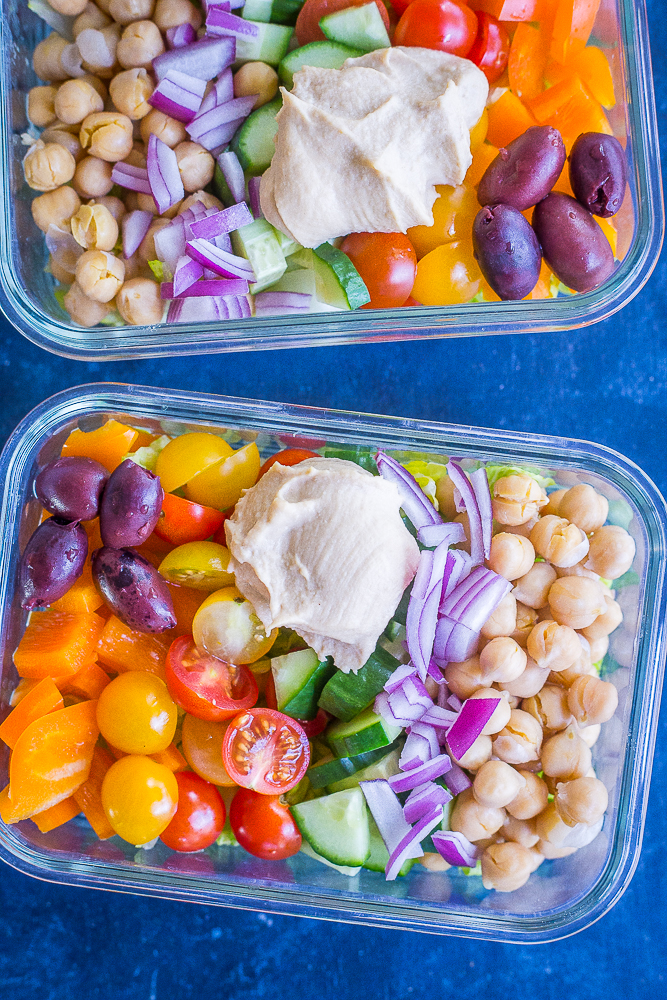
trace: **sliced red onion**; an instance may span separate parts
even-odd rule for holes
[[[219,249],[209,242],[204,240],[196,239],[187,242],[186,247],[187,254],[207,267],[224,277],[241,277],[251,281],[256,280],[252,266],[247,259],[231,254]]]
[[[127,259],[133,256],[141,244],[147,233],[153,221],[154,217],[151,212],[140,210],[134,210],[124,215],[121,224],[122,228],[123,256]]]
[[[187,256],[183,256],[178,260],[173,277],[173,297],[179,297],[191,286],[196,282],[203,277],[204,268],[200,263]]]
[[[427,724],[431,727],[448,730],[452,725],[456,719],[458,713],[439,706],[434,705],[421,717],[420,724]]]
[[[457,544],[465,541],[465,531],[463,525],[458,522],[445,522],[438,524],[431,524],[425,525],[418,530],[418,540],[424,545],[428,547],[434,547],[439,545],[444,542],[448,545]]]
[[[431,658],[428,667],[428,676],[440,686],[441,686],[446,684],[445,678],[439,666],[438,666],[433,658]]]
[[[447,699],[447,703],[453,712],[459,712],[462,706],[462,702],[455,694],[451,693]]]
[[[438,806],[443,806],[452,800],[452,795],[447,789],[433,782],[427,782],[410,791],[403,810],[406,821],[412,824],[418,821]]]
[[[428,672],[433,650],[440,602],[448,556],[447,542],[443,540],[433,552],[426,550],[421,553],[419,565],[408,605],[406,623],[407,645],[412,661],[416,666],[420,677],[425,680]]]
[[[195,121],[185,127],[192,140],[197,142],[214,155],[228,144],[244,120],[245,116],[232,120],[220,122],[220,118],[224,118],[229,112],[225,110],[230,102],[215,108],[203,115],[199,121]]]
[[[492,506],[487,474],[485,468],[481,468],[470,474],[470,479],[477,503],[481,522],[484,555],[488,560],[490,553],[493,522]]]
[[[148,101],[153,107],[186,124],[192,121],[200,108],[206,87],[206,82],[198,78],[171,68],[165,75],[148,99]]]
[[[377,694],[374,704],[374,712],[380,716],[383,720],[391,725],[397,725],[405,728],[411,725],[417,719],[406,719],[395,715],[389,704],[389,695],[384,691]]]
[[[250,318],[252,315],[252,311],[250,303],[247,295],[241,295],[237,297],[237,301],[240,308],[241,314],[241,318]]]
[[[479,736],[501,700],[500,695],[498,698],[470,699],[464,702],[463,706],[456,720],[447,733],[447,747],[455,759],[460,760]]]
[[[444,618],[438,622],[434,647],[434,656],[439,663],[444,666],[449,662],[460,663],[474,655],[477,651],[479,640],[479,632],[471,630],[464,625],[454,622],[450,619]]]
[[[403,687],[399,687],[387,696],[388,705],[391,712],[397,719],[410,720],[409,725],[420,719],[427,707],[422,704],[418,704],[414,705],[409,702],[405,694]]]
[[[452,460],[448,463],[447,468],[449,476],[460,495],[465,511],[468,515],[470,527],[470,538],[471,556],[474,564],[479,565],[483,563],[484,557],[484,545],[482,533],[482,526],[480,513],[474,490],[470,482],[460,466]]]
[[[450,770],[445,775],[444,780],[453,795],[457,795],[471,786],[472,782],[463,769],[454,761],[452,761]]]
[[[409,704],[427,709],[432,705],[432,699],[420,678],[413,674],[405,678],[402,685],[402,690],[406,697]]]
[[[439,754],[440,748],[438,737],[433,726],[424,722],[424,716],[420,721],[413,724],[410,728],[407,739],[413,735],[425,741],[428,747],[428,756],[424,759],[431,759]]]
[[[412,676],[416,673],[416,669],[412,663],[400,664],[393,672],[387,681],[384,687],[384,691],[390,693],[397,688],[402,686],[403,681],[408,677]]]
[[[420,819],[405,836],[390,855],[385,871],[386,880],[391,881],[395,880],[405,860],[414,856],[413,852],[416,846],[443,820],[443,806],[438,805]]]
[[[218,249],[223,250],[229,254],[233,253],[232,243],[229,234],[222,233],[215,237],[212,241]]]
[[[304,293],[277,291],[266,291],[255,294],[255,308],[256,314],[265,314],[269,312],[275,313],[280,312],[308,312],[312,302],[312,294]]]
[[[175,152],[153,133],[149,137],[147,152],[147,171],[152,194],[160,215],[183,199],[185,193]]]
[[[488,570],[482,566],[476,566],[458,585],[445,600],[442,604],[441,609],[442,614],[457,621],[473,599],[485,588],[492,578],[492,571]]]
[[[228,150],[217,156],[217,162],[222,172],[231,194],[234,199],[237,203],[243,202],[245,195],[245,186],[244,171],[235,152]]]
[[[200,280],[190,285],[177,295],[174,294],[174,282],[163,282],[161,286],[161,295],[162,299],[211,297],[220,298],[242,297],[250,290],[246,279],[226,279],[216,278]]]
[[[481,853],[462,833],[451,831],[438,831],[432,834],[432,840],[436,849],[447,863],[453,866],[474,868]]]
[[[71,232],[62,230],[51,222],[45,235],[45,240],[48,251],[57,263],[67,271],[73,274],[79,257],[84,253],[84,248],[78,244]]]
[[[248,184],[248,192],[251,210],[255,219],[263,218],[264,216],[261,208],[260,199],[260,193],[261,177],[257,176],[249,177]]]
[[[397,486],[401,500],[401,506],[408,518],[417,530],[429,524],[442,524],[442,518],[420,488],[414,477],[399,463],[384,452],[379,451],[375,457],[376,464],[381,476]]]
[[[177,216],[170,225],[156,231],[154,240],[157,257],[167,265],[171,274],[174,272],[177,262],[185,253],[186,242],[184,232],[184,226],[180,216]]]
[[[233,99],[234,95],[233,86],[233,75],[232,71],[229,67],[218,77],[208,94],[205,96],[199,109],[199,113],[202,114]]]
[[[388,779],[391,788],[397,793],[408,791],[427,781],[434,780],[449,771],[451,764],[451,760],[447,754],[440,754],[425,763],[400,774],[394,775]]]
[[[206,29],[207,35],[229,35],[242,38],[256,38],[259,33],[259,28],[255,23],[232,14],[222,9],[219,5],[209,7],[206,20]]]
[[[424,764],[434,756],[438,756],[440,746],[436,744],[435,753],[431,753],[430,739],[418,732],[410,732],[408,735],[399,759],[399,768],[404,771],[407,771]]]
[[[199,298],[185,297],[177,299],[173,299],[169,308],[167,321],[177,323],[186,323],[215,322],[228,319],[229,315],[225,298],[207,297]]]
[[[195,30],[189,22],[173,27],[167,29],[166,34],[167,43],[170,49],[180,48],[191,44],[196,41],[197,35]]]
[[[148,171],[144,168],[137,167],[121,162],[116,162],[113,167],[111,175],[111,179],[114,183],[127,189],[135,191],[139,193],[148,194],[152,193],[148,177]]]
[[[246,203],[242,202],[216,212],[210,216],[197,220],[191,224],[192,237],[210,240],[223,233],[229,233],[253,222],[253,217]]]
[[[443,589],[443,594],[440,609],[442,611],[445,600],[455,588],[471,571],[473,567],[472,559],[468,553],[462,550],[449,550],[447,560],[447,568],[446,579]]]
[[[387,781],[383,779],[361,781],[359,785],[382,838],[390,854],[410,831],[410,827],[404,817],[400,801],[390,787]],[[419,857],[423,856],[423,851],[417,847],[415,853],[410,857]]]
[[[234,37],[225,36],[221,37],[205,37],[189,45],[167,51],[153,59],[152,68],[160,82],[170,70],[174,69],[206,81],[213,79],[221,74],[223,70],[232,65],[235,59],[236,43]]]
[[[436,703],[438,707],[442,708],[446,708],[448,703],[449,691],[446,681],[441,685],[438,691]]]

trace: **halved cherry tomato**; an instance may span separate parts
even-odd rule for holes
[[[212,593],[200,606],[193,620],[193,634],[196,644],[221,659],[237,664],[252,663],[266,655],[273,645],[278,635],[278,628],[267,634],[251,603],[246,600],[236,587],[228,586]]]
[[[220,721],[231,718],[240,712],[255,705],[258,697],[258,686],[253,674],[247,667],[234,665],[216,657],[197,647],[191,636],[181,636],[172,643],[166,658],[165,673],[167,687],[174,701],[192,715],[208,721]]]
[[[202,850],[212,845],[221,833],[225,823],[226,813],[224,804],[216,786],[192,772],[180,771],[175,774],[178,787],[178,804],[176,812],[169,824],[159,837],[171,849],[181,852],[190,852]]]
[[[160,518],[154,530],[159,538],[176,546],[195,541],[202,541],[215,534],[224,522],[225,514],[213,508],[198,504],[172,494],[165,493]]]
[[[155,471],[160,478],[165,493],[170,493],[182,486],[211,465],[233,455],[233,449],[223,438],[208,432],[194,432],[179,436],[170,441],[159,454],[156,463]]]
[[[213,536],[212,540],[217,543],[222,545],[227,546],[227,543],[225,529],[225,523],[234,512],[234,508],[233,507],[221,512],[224,519],[220,526]]]
[[[258,479],[262,477],[274,464],[278,463],[285,466],[294,466],[309,458],[321,457],[314,452],[305,449],[293,448],[288,448],[271,456],[260,468]]]
[[[200,719],[187,712],[182,721],[182,748],[183,754],[192,770],[206,780],[225,788],[236,788],[236,782],[231,779],[222,761],[222,746],[224,737],[230,721],[212,722]]]
[[[399,20],[403,14],[412,1],[413,0],[389,0],[390,4]]]
[[[184,491],[188,499],[197,503],[215,507],[222,511],[236,504],[244,491],[254,485],[259,474],[260,458],[257,446],[253,441],[204,469],[186,483]]]
[[[467,6],[454,0],[413,0],[399,21],[394,34],[394,46],[413,46],[436,49],[466,58],[475,41],[478,28],[477,15]]]
[[[277,795],[263,795],[246,788],[240,788],[235,795],[230,808],[230,823],[235,836],[241,846],[251,854],[257,857],[270,860],[279,860],[292,856],[300,850],[302,838],[288,807],[282,803]]]
[[[275,683],[272,670],[271,672],[270,670],[266,680],[265,689],[265,698],[268,709],[277,710],[277,698],[275,688]]]
[[[232,779],[238,784],[264,795],[279,795],[296,786],[307,770],[310,759],[310,749],[307,736],[299,723],[283,713],[265,708],[256,708],[240,714],[230,722],[223,741],[222,754],[224,766]]]
[[[325,36],[319,25],[319,21],[325,16],[346,8],[366,5],[370,0],[306,0],[297,18],[295,32],[299,47],[317,40],[325,40]],[[388,32],[390,28],[389,17],[382,0],[375,0]]]
[[[211,592],[234,584],[234,575],[228,571],[230,556],[229,550],[224,546],[212,541],[197,541],[183,544],[171,550],[160,563],[159,572],[170,584],[205,591]]]
[[[367,287],[371,300],[362,308],[388,308],[402,306],[411,293],[416,274],[417,258],[412,244],[406,235],[399,233],[354,233],[347,236],[343,241],[340,248],[351,260]]]
[[[477,65],[486,76],[489,83],[494,83],[502,74],[507,64],[510,46],[510,40],[507,32],[503,25],[493,16],[483,11],[477,11],[478,31],[474,44],[468,53],[467,58]]]

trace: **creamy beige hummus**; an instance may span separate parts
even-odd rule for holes
[[[269,222],[304,246],[314,248],[327,240],[353,232],[406,232],[411,225],[431,225],[436,184],[460,185],[472,160],[469,133],[484,111],[489,86],[485,76],[471,61],[432,49],[392,47],[347,60],[341,70],[305,67],[295,74],[293,92],[282,90],[283,106],[277,117],[276,153],[259,186],[262,210]]]
[[[345,460],[314,458],[289,468],[276,463],[239,501],[231,518],[225,523],[226,539],[232,557],[228,569],[235,574],[236,586],[253,605],[266,631],[279,626],[292,627],[321,657],[332,656],[337,668],[355,672],[366,662],[418,567],[419,548],[401,520],[397,487]]]

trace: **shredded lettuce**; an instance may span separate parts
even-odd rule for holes
[[[639,575],[634,570],[630,569],[624,574],[616,580],[610,582],[609,586],[618,591],[628,586],[638,585],[640,581]]]
[[[103,325],[111,327],[124,327],[127,325],[120,315],[116,310],[112,310],[100,321],[100,325]]]
[[[231,847],[240,846],[232,830],[229,818],[227,817],[225,825],[221,833],[215,842],[217,846],[233,846]]]
[[[494,484],[501,478],[512,475],[527,475],[535,481],[541,488],[546,489],[547,487],[556,485],[554,479],[549,475],[543,475],[544,471],[537,468],[528,466],[524,467],[487,464],[486,469],[489,484],[489,488],[492,489]]]
[[[565,285],[552,273],[550,277],[550,289],[549,294],[551,298],[556,298],[560,295],[571,295],[575,293]]]
[[[61,308],[65,308],[64,304],[64,300],[67,290],[67,289],[63,287],[59,287],[54,290],[54,297]]]
[[[167,435],[163,435],[147,446],[142,447],[133,452],[126,454],[122,460],[129,459],[140,466],[151,472],[154,472],[158,456],[165,446],[170,442],[171,438]]]
[[[155,277],[157,281],[161,282],[165,281],[164,270],[164,263],[159,260],[153,260],[148,262],[148,264]]]
[[[474,868],[466,867],[462,867],[460,870],[464,875],[469,876],[482,876],[481,858],[480,860],[479,858]]]
[[[411,460],[413,461],[401,462],[404,468],[413,475],[418,484],[437,510],[439,509],[436,497],[436,483],[447,474],[446,464],[432,462],[421,460]]]
[[[623,499],[609,501],[609,507],[607,523],[622,527],[627,531],[633,518],[633,511],[629,504]]]

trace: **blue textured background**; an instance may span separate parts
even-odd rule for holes
[[[618,1000],[667,996],[667,882],[665,878],[665,820],[667,781],[666,725],[663,717],[659,733],[644,845],[637,873],[623,898],[607,917],[575,937],[552,945],[528,947],[479,943],[168,902],[45,884],[0,865],[0,998],[162,1000],[195,997],[253,1000],[286,996],[290,1000],[349,1000],[365,997],[381,1000],[452,996],[459,1000],[507,1000],[511,998]],[[606,323],[575,333],[341,348],[102,364],[71,363],[36,349],[0,319],[0,444],[29,409],[57,390],[89,381],[112,380],[580,437],[602,442],[635,460],[667,494],[667,266],[664,255],[646,288],[627,308]],[[662,2],[649,0],[659,122],[664,135],[667,98],[664,71],[667,31]]]

